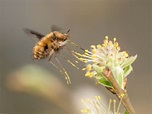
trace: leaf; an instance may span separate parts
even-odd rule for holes
[[[124,78],[130,74],[130,73],[133,69],[131,65],[127,66],[124,70]]]
[[[124,77],[123,76],[124,72],[122,68],[120,67],[122,66],[113,66],[112,68],[111,66],[112,73],[119,86],[123,89],[124,89],[123,85],[123,81]]]
[[[123,68],[124,68],[130,65],[136,60],[137,56],[137,55],[133,56],[132,56],[128,58],[127,59],[127,60],[122,63],[121,66]]]
[[[110,83],[107,79],[102,73],[103,72],[103,68],[98,66],[99,65],[94,64],[92,65],[94,70],[96,71],[99,76],[96,77],[97,81],[98,79],[99,84],[103,85],[104,86],[112,88],[110,87],[112,87]]]
[[[99,65],[93,64],[92,66],[95,71],[100,75],[102,74],[103,70],[103,68],[98,66]]]
[[[99,83],[104,86],[112,88],[112,86],[110,82],[105,78],[107,77],[100,77],[98,80]]]
[[[126,110],[124,114],[129,114],[128,110],[127,112]]]

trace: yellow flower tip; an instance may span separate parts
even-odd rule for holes
[[[99,101],[101,98],[99,95],[98,97]]]
[[[83,58],[79,58],[80,61],[83,61]]]
[[[94,55],[92,55],[91,58],[94,59],[97,57]]]
[[[91,78],[93,77],[93,73],[89,71],[87,71],[85,75],[85,76],[89,76],[87,77]]]
[[[120,50],[120,47],[118,45],[117,50]]]
[[[96,48],[95,45],[91,45],[90,47],[94,49]]]
[[[99,82],[96,82],[95,85],[98,86],[99,84]]]
[[[116,101],[114,98],[113,102],[115,103]]]
[[[119,46],[118,42],[115,42],[115,47],[118,47]]]
[[[84,99],[81,99],[81,102],[85,104],[85,103]]]
[[[81,110],[81,113],[88,113],[88,109],[84,109],[86,110]]]
[[[95,99],[100,100],[100,96],[95,96],[94,95]]]
[[[87,71],[85,75],[86,76],[90,76],[90,71]]]
[[[89,61],[85,60],[82,62],[86,63]]]
[[[121,94],[117,97],[122,98],[123,98],[125,94]]]
[[[112,41],[109,41],[108,44],[110,46],[114,45],[113,44]]]
[[[113,41],[114,39],[114,42],[116,42],[116,38],[114,37]]]
[[[103,44],[102,43],[102,47],[105,47],[107,45]]]
[[[103,41],[106,46],[108,44],[108,40],[106,39]]]
[[[105,39],[108,40],[108,36],[105,36]]]
[[[127,52],[124,54],[126,58],[127,57],[129,56]]]
[[[124,94],[121,94],[120,97],[123,98],[124,96]]]
[[[91,102],[91,100],[89,99],[86,100],[89,102]]]
[[[82,68],[82,71],[86,70],[86,68]]]
[[[76,61],[74,62],[78,63],[80,62]]]
[[[98,44],[97,47],[97,49],[101,49],[102,48],[100,44]]]
[[[84,113],[88,113],[89,111],[88,107],[87,109],[84,110]]]
[[[97,97],[98,96],[94,96],[95,100]]]
[[[86,67],[88,71],[90,71],[92,67],[92,65],[90,64],[88,64],[87,67]]]
[[[85,52],[90,52],[87,50],[85,50]]]
[[[88,55],[89,55],[86,51],[84,54],[85,56]]]
[[[97,53],[97,50],[96,49],[92,49],[92,53],[95,54]]]
[[[81,113],[84,113],[84,110],[81,110]]]
[[[93,78],[93,74],[91,73],[90,72],[89,78]]]
[[[102,69],[107,68],[105,66],[101,66]]]
[[[123,51],[122,54],[126,57],[128,57],[129,56],[127,52],[125,51]]]

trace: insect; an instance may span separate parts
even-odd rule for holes
[[[36,36],[39,40],[35,45],[33,48],[33,57],[36,59],[43,59],[49,56],[50,56],[49,59],[50,60],[53,54],[57,52],[64,47],[67,42],[68,37],[69,39],[68,31],[69,33],[70,29],[66,32],[68,33],[63,33],[57,31],[53,31],[46,35],[41,34],[33,30],[29,29],[24,29],[24,30],[26,33],[36,35]]]
[[[43,59],[47,57],[49,57],[49,59],[50,63],[51,63],[57,68],[58,68],[61,73],[65,75],[65,79],[67,80],[67,83],[71,83],[68,74],[62,65],[56,57],[55,58],[55,59],[58,63],[62,69],[59,69],[59,67],[58,67],[52,62],[51,61],[52,56],[57,53],[64,47],[69,40],[68,41],[69,37],[69,34],[68,34],[70,30],[70,28],[66,33],[62,33],[56,30],[54,30],[53,31],[54,27],[53,25],[52,30],[52,32],[51,32],[46,35],[44,35],[40,33],[30,29],[24,29],[24,32],[31,35],[35,35],[39,40],[35,45],[33,48],[33,58],[36,59]],[[76,67],[71,61],[65,58],[67,62],[68,62],[74,66]]]

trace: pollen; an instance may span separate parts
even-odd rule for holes
[[[87,60],[82,61],[85,63],[86,63],[89,61]]]
[[[89,50],[85,50],[86,53],[89,53]]]
[[[105,46],[106,45],[108,44],[108,40],[106,38],[104,41]]]
[[[95,45],[91,45],[90,47],[94,49],[96,48]]]
[[[116,39],[116,38],[113,39],[115,43]]]
[[[109,41],[108,44],[109,46],[113,46],[113,45],[112,41]]]
[[[85,60],[83,58],[79,58],[80,62],[81,61]]]
[[[83,71],[87,69],[86,68],[82,68]]]
[[[86,72],[85,76],[89,76],[90,75],[90,71]]]
[[[103,44],[102,43],[102,47],[105,47],[107,45]]]
[[[101,49],[102,48],[100,44],[98,44],[97,47],[97,49]]]
[[[105,39],[108,40],[108,36],[105,36]]]
[[[91,58],[94,59],[97,57],[94,55],[92,55]]]
[[[120,47],[118,45],[117,50],[120,50]]]
[[[87,67],[86,67],[88,71],[90,71],[92,67],[92,65],[90,64],[88,64]]]
[[[94,54],[98,52],[97,51],[96,49],[92,49],[92,53]]]
[[[129,56],[127,52],[125,50],[124,53],[123,53],[125,57],[128,57]]]
[[[93,77],[93,73],[89,71],[87,71],[85,75],[86,76],[87,76],[91,78]]]
[[[118,47],[119,43],[118,45],[118,42],[115,42],[115,47]]]
[[[92,71],[89,76],[91,79],[93,76]]]

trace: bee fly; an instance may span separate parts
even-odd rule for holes
[[[68,74],[62,65],[56,57],[55,58],[55,59],[62,69],[61,69],[54,64],[54,63],[50,61],[53,55],[63,48],[69,40],[70,41],[72,45],[72,43],[69,39],[69,34],[68,34],[70,30],[70,28],[66,33],[62,33],[58,31],[53,30],[55,28],[53,25],[52,30],[52,32],[51,32],[46,35],[44,35],[33,30],[29,29],[24,29],[24,32],[30,35],[35,35],[39,40],[35,45],[33,48],[33,55],[34,59],[43,59],[49,56],[49,61],[52,65],[58,69],[59,69],[60,72],[65,75],[65,79],[67,80],[67,83],[71,83]],[[73,63],[69,60],[65,58],[63,58],[73,66],[76,67],[74,63]],[[75,62],[77,62],[76,60]]]

